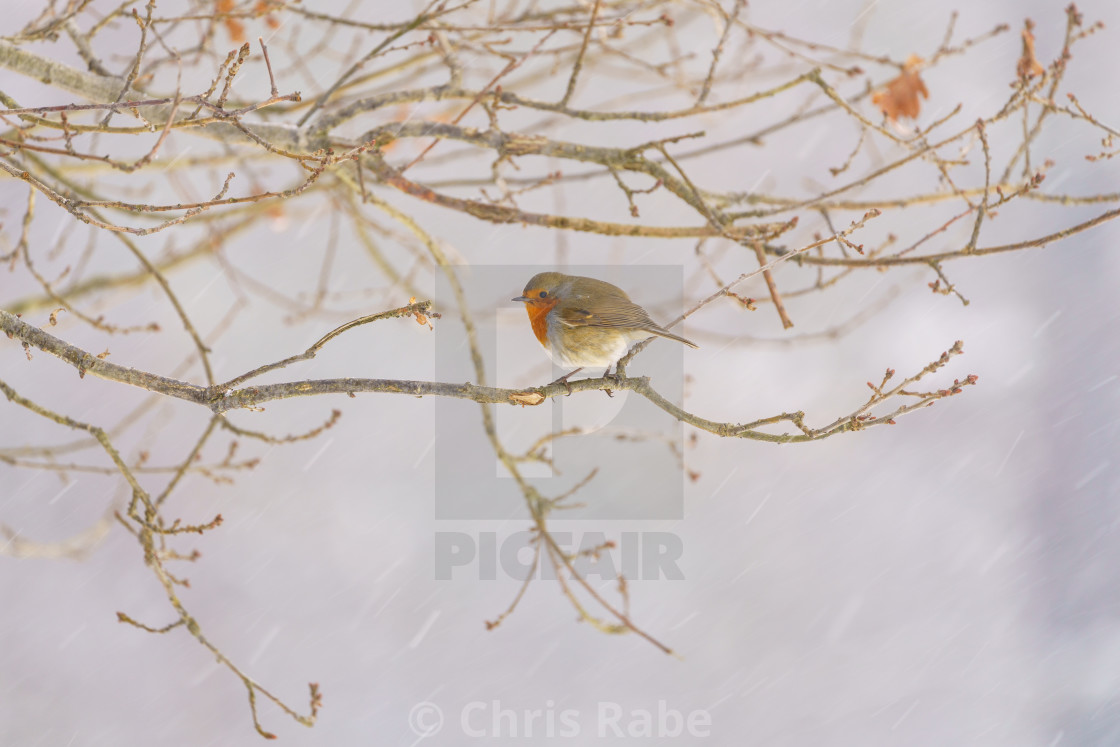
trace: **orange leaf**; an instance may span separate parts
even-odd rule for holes
[[[875,92],[872,97],[872,103],[876,106],[892,121],[896,121],[901,117],[916,119],[920,111],[920,98],[929,98],[929,92],[918,73],[924,63],[923,59],[915,55],[910,55],[904,64],[903,69],[899,76],[888,82],[885,89]]]
[[[537,392],[514,392],[509,395],[510,402],[514,404],[519,404],[523,406],[534,406],[539,404],[545,400],[544,396]]]
[[[273,8],[273,3],[269,0],[257,0],[254,7],[254,12],[265,14],[264,18],[267,26],[272,29],[277,29],[281,26],[278,19],[269,13]]]
[[[230,36],[232,41],[236,43],[241,43],[245,41],[244,27],[239,19],[231,17],[226,17],[223,21],[226,27],[227,32]],[[232,13],[234,9],[234,0],[216,0],[216,13],[219,15]]]
[[[1016,68],[1019,78],[1025,80],[1044,73],[1044,68],[1038,61],[1035,54],[1035,38],[1032,32],[1034,25],[1030,19],[1026,19],[1022,35],[1022,53]]]

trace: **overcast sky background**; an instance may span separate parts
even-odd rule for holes
[[[668,532],[681,541],[683,581],[635,580],[631,585],[633,619],[680,655],[667,657],[637,635],[607,636],[580,622],[554,582],[538,581],[499,629],[485,630],[518,592],[515,579],[479,580],[477,566],[437,582],[432,561],[438,532],[515,534],[529,527],[512,484],[500,498],[515,508],[506,519],[436,521],[435,402],[387,395],[281,401],[235,422],[281,434],[312,428],[340,406],[341,423],[318,439],[275,448],[243,444],[264,463],[229,487],[189,477],[172,502],[186,519],[226,518],[222,528],[179,546],[202,551],[182,598],[210,639],[260,683],[303,711],[308,681],[321,683],[325,708],[311,731],[262,702],[261,720],[287,744],[414,744],[409,712],[420,701],[442,708],[445,726],[424,744],[470,743],[459,722],[463,708],[576,711],[583,732],[571,743],[594,743],[598,704],[710,713],[711,737],[685,743],[784,745],[1112,745],[1120,743],[1120,464],[1120,314],[1117,310],[1120,225],[1110,223],[1047,248],[946,265],[970,305],[928,291],[928,271],[876,273],[788,303],[799,332],[817,331],[892,297],[882,312],[838,340],[794,346],[728,342],[721,336],[783,337],[772,307],[746,315],[725,305],[683,326],[702,348],[683,352],[688,410],[713,419],[745,421],[799,408],[818,426],[854,409],[887,366],[909,375],[961,338],[965,351],[935,382],[977,373],[980,386],[888,426],[808,445],[776,446],[704,436],[687,449],[683,519],[555,521],[560,532]],[[0,559],[0,743],[15,745],[255,744],[243,686],[182,631],[155,637],[116,622],[117,610],[156,627],[173,619],[134,539],[118,527],[82,562]],[[1040,60],[1056,55],[1065,18],[1060,2],[961,4],[957,40],[1009,22],[1012,31],[930,72],[922,125],[965,103],[960,123],[995,110],[1008,94],[1023,16],[1036,20]],[[804,0],[750,5],[751,22],[844,47],[854,18],[866,12],[864,50],[899,58],[937,48],[949,10],[925,3]],[[857,130],[836,118],[693,164],[692,177],[715,188],[807,194],[852,150]],[[59,539],[90,525],[121,492],[120,480],[83,477],[64,485],[56,475],[4,468],[0,521],[37,540]],[[384,322],[361,329],[275,380],[356,376],[447,380],[436,364],[434,334],[411,322]],[[98,423],[142,400],[118,384],[74,376],[74,370],[41,352],[29,364],[17,344],[0,345],[2,379],[61,412]],[[478,265],[554,265],[556,237],[540,230],[487,224],[392,195],[460,256]],[[331,218],[324,211],[273,231],[268,224],[233,239],[228,256],[280,287],[303,290],[317,267]],[[260,302],[240,316],[214,347],[219,378],[295,353],[348,316],[286,324],[277,308]],[[1107,28],[1077,47],[1066,87],[1107,124],[1120,124],[1115,88],[1120,9],[1106,0],[1078,3],[1088,21],[1104,20]],[[470,299],[481,320],[502,335],[492,383],[529,386],[552,374],[514,303],[514,287]],[[165,335],[112,339],[113,361],[167,375],[182,361],[183,340],[162,296],[149,291],[108,297],[102,308],[163,322]],[[650,244],[568,233],[564,252],[571,263],[602,265],[605,279],[637,278],[617,266],[687,264],[685,292],[694,296],[692,242]],[[1039,141],[1037,153],[1057,161],[1042,189],[1076,195],[1115,191],[1116,169],[1083,160],[1102,149],[1098,133],[1069,127]],[[122,449],[148,448],[154,464],[174,461],[205,425],[207,413],[178,402],[160,405],[161,419],[129,436]],[[169,277],[200,329],[217,326],[234,299],[216,264],[195,263]],[[1107,209],[1032,205],[988,221],[981,244],[991,245],[1055,231]],[[401,304],[407,297],[351,301],[379,279],[359,251],[339,252],[335,273],[358,315]],[[577,215],[612,206],[614,220],[625,220],[625,205],[614,182],[599,178],[565,192],[565,211]],[[58,426],[0,404],[3,445],[60,441]],[[551,412],[502,410],[511,444],[547,427]],[[590,71],[576,101],[590,106],[625,84]],[[715,135],[762,126],[758,108],[702,124]],[[60,102],[7,73],[0,87],[27,105]],[[639,287],[631,294],[664,321],[677,312],[657,305],[674,293]],[[8,180],[0,188],[11,224],[22,215],[23,185]],[[65,323],[54,332],[78,345],[106,344],[83,326]],[[866,239],[908,229],[906,210],[870,228]],[[626,123],[593,142],[649,140]],[[27,295],[0,271],[0,304]],[[710,47],[712,26],[683,29],[701,50]],[[640,475],[652,452],[635,449],[623,466]],[[35,236],[50,241],[59,224],[42,219]],[[966,242],[969,225],[943,239],[946,249]],[[598,393],[559,406],[599,405]],[[254,67],[240,86],[266,82]],[[40,199],[42,215],[66,215]],[[555,133],[580,142],[583,129]],[[903,195],[923,187],[893,182]],[[465,424],[478,407],[462,402]]]

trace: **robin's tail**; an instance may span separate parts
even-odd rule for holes
[[[672,333],[658,326],[654,326],[645,330],[662,337],[677,341],[693,348],[698,348],[698,345],[687,339]]]

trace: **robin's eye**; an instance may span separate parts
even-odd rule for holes
[[[540,298],[546,298],[548,295],[547,291],[542,290],[538,294]]]

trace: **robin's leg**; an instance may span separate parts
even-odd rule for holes
[[[562,376],[551,382],[549,386],[559,383],[563,383],[568,391],[566,396],[570,396],[572,392],[571,386],[568,382],[569,378],[583,369],[583,367],[579,367]]]
[[[616,371],[613,375],[610,371],[610,366],[609,364],[604,372],[603,379],[612,379],[618,382],[619,378],[617,372],[617,364],[616,367]],[[613,397],[613,391],[610,389],[603,389],[609,397]]]

